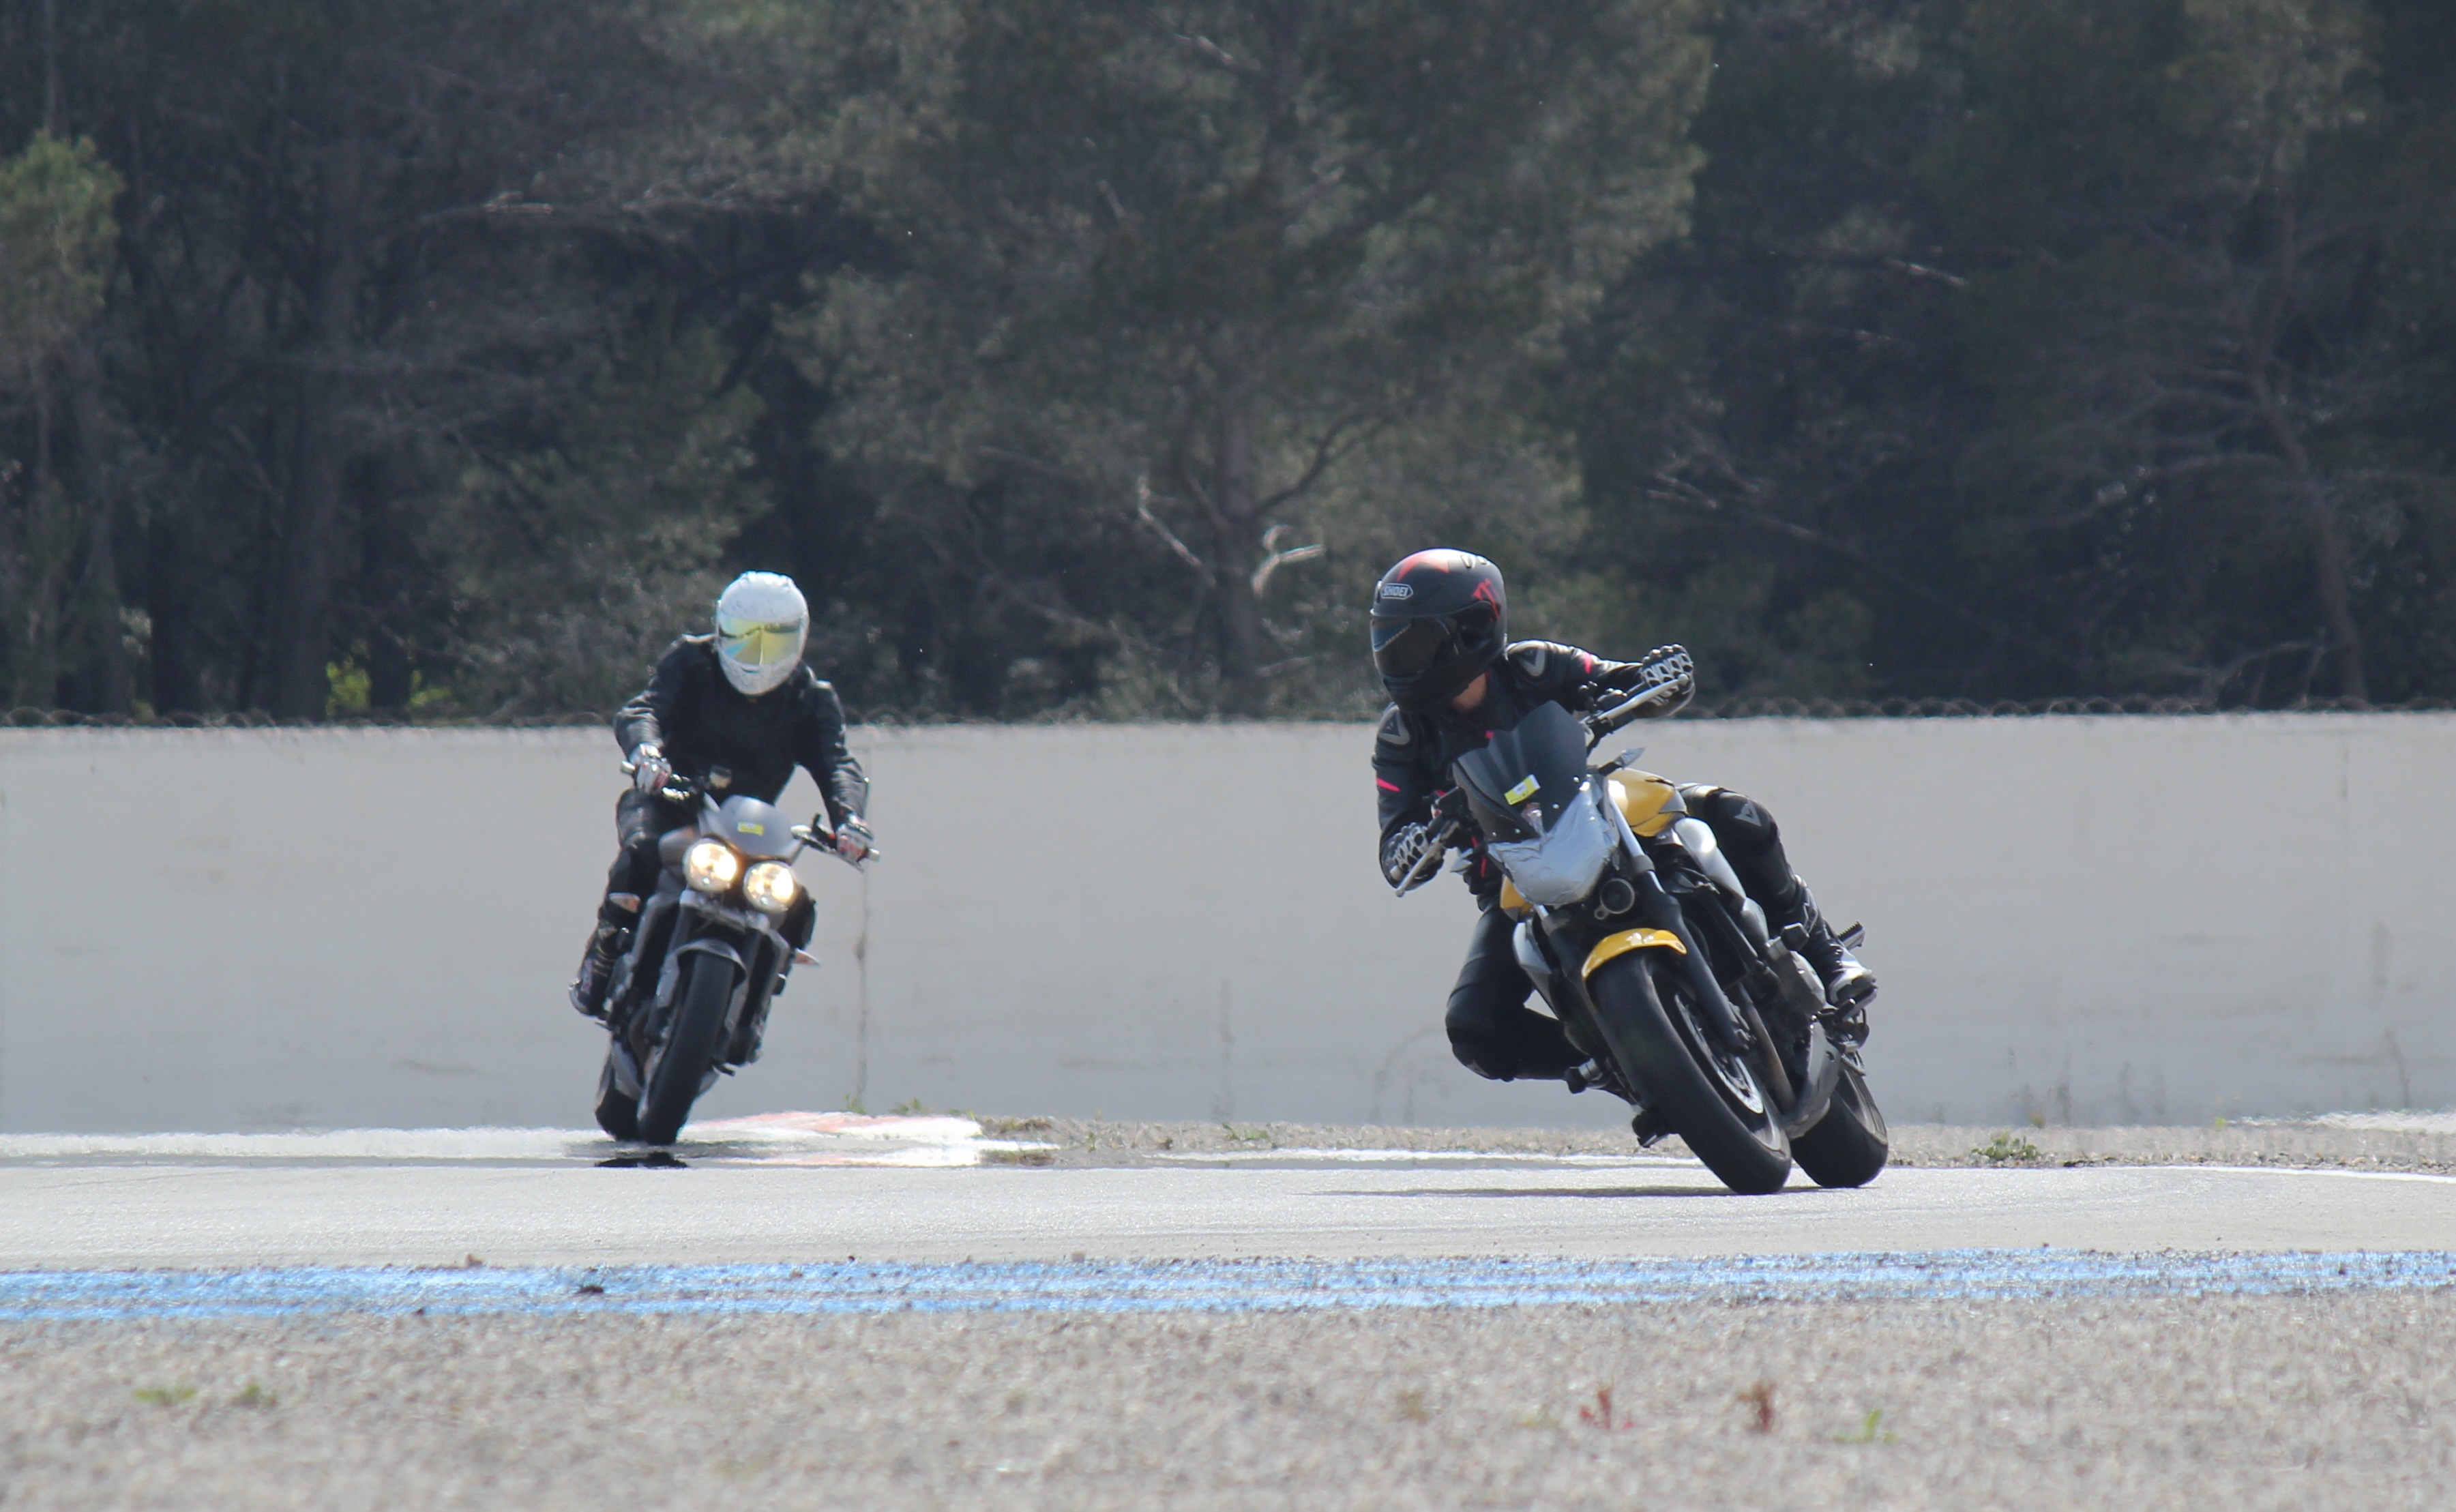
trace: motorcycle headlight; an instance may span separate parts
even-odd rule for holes
[[[692,845],[685,854],[684,870],[688,887],[699,892],[712,897],[728,891],[742,874],[742,858],[729,845],[712,838],[703,838]]]
[[[744,893],[749,903],[764,912],[780,915],[788,911],[797,899],[799,889],[797,877],[785,863],[769,860],[756,864],[749,868],[744,880]]]

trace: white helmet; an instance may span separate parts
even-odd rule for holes
[[[743,574],[726,588],[716,605],[715,622],[720,665],[727,681],[744,695],[758,696],[780,686],[801,663],[809,617],[805,598],[790,578],[778,574],[754,571]]]

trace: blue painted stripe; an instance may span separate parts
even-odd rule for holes
[[[2456,1253],[2137,1255],[2037,1249],[1588,1262],[1553,1260],[1237,1261],[913,1264],[868,1263],[550,1269],[297,1268],[213,1271],[0,1273],[0,1321],[367,1315],[754,1314],[1281,1312],[1314,1310],[1769,1300],[1850,1301],[2308,1294],[2456,1287]]]

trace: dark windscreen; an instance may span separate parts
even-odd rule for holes
[[[1488,837],[1498,840],[1519,839],[1539,831],[1525,824],[1521,812],[1528,802],[1540,802],[1544,831],[1548,829],[1579,791],[1586,776],[1585,726],[1562,705],[1547,701],[1511,728],[1494,733],[1485,746],[1458,758],[1452,768]]]

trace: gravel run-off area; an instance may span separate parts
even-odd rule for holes
[[[2456,1297],[2405,1291],[2329,1296],[1815,1305],[1785,1302],[1208,1316],[894,1315],[852,1318],[367,1318],[0,1325],[0,1508],[2444,1508],[2456,1466]]]

